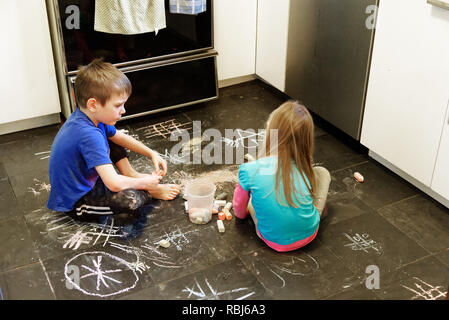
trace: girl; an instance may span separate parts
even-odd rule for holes
[[[256,161],[242,164],[239,169],[239,181],[235,189],[233,203],[235,216],[241,219],[245,218],[250,214],[255,223],[257,235],[270,247],[279,252],[291,251],[304,246],[313,240],[317,234],[320,220],[328,214],[324,208],[331,179],[329,173],[324,167],[312,167],[312,158],[314,147],[314,125],[311,115],[305,107],[294,101],[287,101],[271,113],[267,122],[264,146],[264,156]]]

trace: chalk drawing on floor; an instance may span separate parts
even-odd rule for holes
[[[127,292],[135,287],[139,280],[137,273],[132,269],[127,261],[107,253],[95,251],[96,252],[88,252],[77,255],[68,261],[65,266],[64,273],[66,279],[74,288],[87,295],[102,297],[107,297]],[[71,278],[68,274],[68,266],[80,266],[80,274],[79,283]],[[92,288],[92,277],[96,282],[95,288]]]
[[[378,255],[382,254],[383,249],[382,248],[381,244],[371,239],[370,238],[369,234],[363,234],[361,235],[357,233],[355,235],[351,236],[346,233],[343,233],[345,237],[350,240],[350,243],[346,244],[345,245],[345,246],[349,246],[352,250],[357,251],[363,251],[367,253],[369,249],[371,249],[375,251]]]
[[[444,298],[446,297],[446,293],[444,292],[444,288],[441,286],[434,286],[416,277],[412,277],[414,278],[416,282],[414,284],[415,288],[410,288],[404,285],[401,286],[403,287],[416,295],[411,298],[413,300],[419,299],[430,300],[436,300],[440,298]]]
[[[219,300],[221,296],[225,295],[224,299],[230,299],[229,296],[233,295],[239,296],[234,300],[243,300],[255,294],[255,292],[250,289],[246,287],[239,288],[228,290],[221,291],[217,288],[214,288],[209,282],[207,278],[204,279],[206,289],[204,291],[196,278],[195,277],[195,284],[190,288],[186,287],[180,292],[184,292],[188,294],[185,298],[196,298],[196,300]]]

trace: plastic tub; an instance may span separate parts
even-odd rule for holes
[[[212,218],[212,210],[214,202],[214,198],[216,187],[211,181],[202,179],[200,180],[195,180],[188,184],[185,191],[188,203],[189,214],[189,218],[192,223],[201,224],[205,224],[209,222]]]

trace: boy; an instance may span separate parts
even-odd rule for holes
[[[97,59],[85,67],[81,67],[75,82],[75,97],[78,107],[61,128],[56,136],[52,146],[49,167],[51,190],[47,206],[52,210],[80,214],[109,214],[133,211],[144,205],[152,198],[172,201],[179,193],[179,186],[172,184],[158,184],[167,171],[166,161],[157,153],[135,139],[115,129],[114,125],[125,112],[124,105],[131,93],[132,88],[129,79],[120,71],[110,64]],[[128,161],[126,148],[152,159],[155,170],[152,174],[141,174],[134,170]],[[115,171],[114,163],[120,174]]]

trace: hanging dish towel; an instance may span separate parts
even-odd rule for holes
[[[176,13],[185,14],[196,15],[200,13],[204,12],[208,9],[207,8],[206,0],[170,0],[169,5],[170,3],[170,13]]]
[[[107,33],[129,35],[149,32],[153,32],[157,33],[160,29],[166,28],[165,9],[165,0],[95,0],[95,17],[94,30]]]

